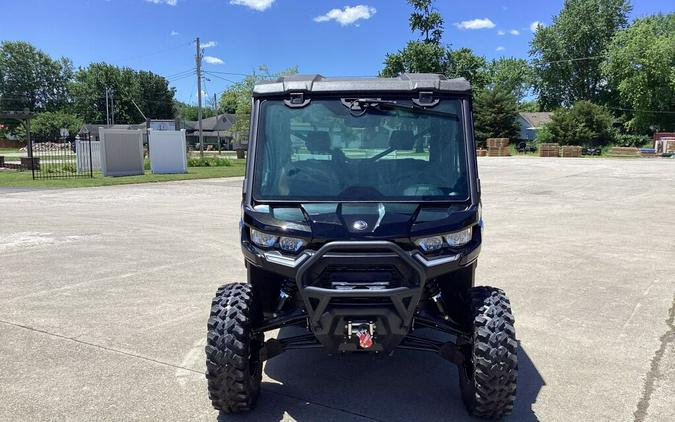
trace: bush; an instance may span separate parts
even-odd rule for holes
[[[642,135],[620,134],[616,136],[616,145],[624,147],[643,147],[651,142],[651,140],[648,136]]]
[[[554,112],[551,122],[547,126],[556,142],[562,145],[581,145],[587,147],[599,147],[611,144],[615,141],[615,133],[612,127],[612,117],[604,108],[588,101],[579,101],[572,107],[568,109],[560,109]]]
[[[549,128],[545,124],[541,129],[537,130],[536,135],[535,142],[538,144],[547,143],[551,143],[555,142],[555,139],[553,134]]]
[[[227,167],[232,166],[232,162],[228,159],[217,157],[206,157],[202,158],[188,158],[188,167],[223,167],[223,166]]]
[[[74,115],[58,111],[60,112],[45,112],[37,114],[31,121],[31,133],[35,138],[45,140],[53,140],[61,138],[60,129],[65,127],[69,132],[69,138],[74,138],[82,127],[83,121],[78,117]]]

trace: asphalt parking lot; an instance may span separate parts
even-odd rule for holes
[[[43,191],[0,189],[0,420],[216,420],[218,414],[210,408],[205,386],[203,348],[211,297],[219,284],[246,278],[237,239],[241,179],[213,179],[170,183]],[[675,162],[669,160],[491,158],[479,160],[486,228],[477,277],[480,283],[503,287],[511,296],[521,348],[518,402],[511,420],[576,421],[675,421]],[[387,359],[364,356],[329,357],[316,350],[284,354],[266,363],[262,395],[255,413],[222,420],[247,421],[459,421],[468,419],[461,402],[455,367],[435,356],[402,351]]]

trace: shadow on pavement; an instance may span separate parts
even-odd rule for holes
[[[328,356],[320,349],[300,351],[290,351],[268,361],[265,368],[265,375],[276,382],[265,381],[256,409],[248,415],[220,416],[220,421],[281,420],[287,415],[298,421],[365,421],[369,420],[386,421],[455,421],[474,420],[467,413],[462,402],[459,388],[458,371],[454,365],[433,354],[407,351],[396,351],[393,356],[383,357],[366,354],[356,354],[341,356]],[[519,369],[518,394],[515,409],[509,420],[530,421],[538,420],[532,408],[542,386],[546,384],[521,344],[519,351]],[[290,331],[282,330],[280,337],[291,335]],[[437,338],[436,332],[428,335]]]

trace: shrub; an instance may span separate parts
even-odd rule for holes
[[[542,129],[537,130],[536,135],[535,141],[537,144],[546,143],[550,143],[555,142],[555,139],[550,129],[546,125],[541,128]]]
[[[620,134],[616,136],[616,145],[624,147],[643,147],[652,141],[648,136],[641,135]]]
[[[232,162],[227,159],[219,157],[204,157],[202,158],[192,158],[188,159],[188,167],[223,167],[223,166],[227,167],[232,166]]]
[[[604,108],[588,101],[579,101],[572,107],[568,109],[560,109],[554,112],[551,122],[547,126],[556,142],[562,145],[581,145],[587,147],[598,147],[607,145],[613,143],[615,139],[615,135],[612,125],[612,117]]]

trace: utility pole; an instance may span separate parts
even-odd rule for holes
[[[107,86],[105,90],[106,110],[106,125],[109,126],[110,124],[109,104],[109,89]]]
[[[217,120],[218,118],[218,109],[217,96],[215,92],[213,95],[214,103],[213,101],[214,110],[214,114]],[[218,152],[220,156],[221,150],[221,146],[220,131],[216,129],[217,137],[217,142]]]
[[[196,72],[197,78],[198,100],[198,124],[199,132],[200,154],[200,158],[204,158],[204,142],[203,138],[202,117],[202,101],[201,74],[201,70],[202,54],[200,46],[200,39],[198,36],[196,39]]]
[[[111,91],[110,95],[111,107],[111,124],[114,125],[115,125],[115,118],[114,99],[114,92]]]

